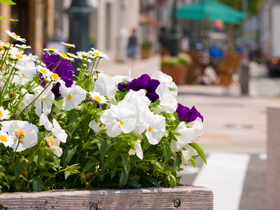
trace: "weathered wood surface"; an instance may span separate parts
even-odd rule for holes
[[[206,210],[213,210],[213,194],[210,188],[190,186],[178,186],[173,189],[171,188],[156,188],[136,189],[114,190],[94,190],[90,191],[86,190],[76,190],[54,191],[34,193],[4,193],[0,195],[0,210],[44,210],[48,209],[59,210],[90,210],[93,203],[98,204],[98,210],[119,209],[117,210],[132,209],[152,209],[150,210],[159,209],[167,209]],[[174,199],[179,199],[181,203],[179,207],[174,206]]]
[[[267,154],[268,154],[266,174],[266,210],[273,210],[280,209],[280,180],[279,176],[280,172],[280,120],[280,108],[268,108],[267,113]]]

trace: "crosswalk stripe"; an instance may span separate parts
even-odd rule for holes
[[[193,185],[200,186],[206,186],[213,190],[214,196],[214,210],[238,210],[239,208],[240,199],[242,194],[244,181],[248,165],[250,159],[250,155],[246,154],[226,153],[210,153],[207,158],[208,165],[203,165],[199,173],[194,180]]]

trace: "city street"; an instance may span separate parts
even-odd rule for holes
[[[264,197],[266,162],[267,156],[266,152],[267,126],[267,107],[280,107],[280,98],[276,98],[280,93],[280,78],[268,78],[266,70],[264,66],[250,63],[250,92],[249,96],[241,96],[239,86],[235,85],[228,88],[217,86],[193,85],[187,85],[179,86],[178,102],[190,107],[194,105],[201,113],[204,117],[204,133],[198,142],[202,147],[207,155],[208,165],[203,165],[201,159],[198,160],[196,169],[189,166],[181,173],[182,177],[181,184],[206,186],[214,190],[214,198],[215,210],[244,210],[248,209],[261,210],[265,208],[265,195]],[[137,63],[136,67],[132,72],[132,78],[137,77],[144,73],[150,74],[160,69],[160,61],[159,57],[155,56],[151,58]],[[114,75],[120,74],[127,75],[128,64],[113,63],[110,61],[102,61],[100,68],[109,74]]]

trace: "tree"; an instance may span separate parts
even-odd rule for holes
[[[258,10],[259,6],[263,3],[264,0],[247,0],[248,2],[248,15],[256,15],[258,14]],[[240,11],[242,11],[242,1],[244,0],[218,0],[223,3]]]

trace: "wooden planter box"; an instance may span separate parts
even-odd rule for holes
[[[198,210],[213,210],[213,194],[211,190],[205,187],[185,186],[178,186],[173,189],[171,188],[151,188],[135,189],[115,190],[111,189],[101,190],[94,190],[90,191],[86,190],[61,190],[35,193],[37,192],[29,193],[4,193],[0,195],[0,210],[37,210],[41,209],[68,210],[97,210],[95,209],[103,210],[116,209],[120,210],[127,209],[148,209],[152,210],[157,209],[175,209]]]
[[[162,72],[172,77],[174,82],[177,84],[175,85],[181,85],[185,84],[187,73],[188,69],[187,66],[172,66],[162,65]]]
[[[141,48],[141,57],[142,59],[146,59],[146,58],[150,57],[150,48]]]

